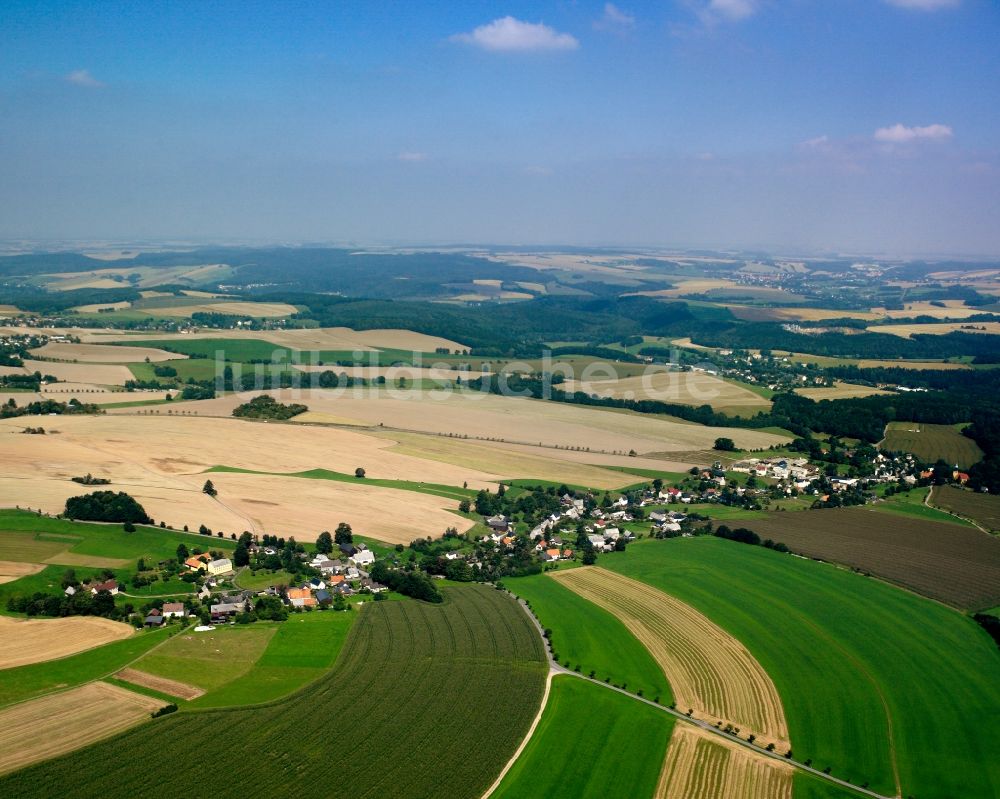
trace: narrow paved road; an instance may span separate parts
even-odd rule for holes
[[[544,647],[549,664],[550,678],[555,675],[562,674],[578,678],[629,697],[668,714],[683,722],[693,725],[709,733],[750,750],[760,756],[781,762],[821,779],[858,794],[876,799],[898,799],[898,797],[884,795],[840,779],[803,763],[775,752],[771,752],[737,736],[729,734],[707,722],[692,718],[674,709],[664,706],[615,686],[570,670],[559,664],[553,657],[549,641],[544,636],[544,631],[540,623],[526,603],[519,598],[515,597],[542,637]],[[528,737],[534,729],[533,725]],[[508,764],[505,773],[511,764]]]

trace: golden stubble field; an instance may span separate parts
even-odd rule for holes
[[[674,728],[655,794],[655,799],[773,799],[792,799],[794,769],[790,766],[766,757],[688,724],[678,723]]]
[[[742,386],[705,372],[695,371],[650,371],[645,375],[608,380],[598,379],[588,381],[566,380],[564,386],[566,391],[581,391],[599,396],[641,400],[651,400],[697,406],[710,404],[714,407],[769,409],[771,404],[768,400]]]
[[[60,658],[88,649],[128,637],[134,633],[133,628],[126,624],[99,617],[84,616],[50,619],[16,619],[0,616],[0,670]]]
[[[31,354],[45,358],[52,358],[65,361],[76,361],[82,363],[138,363],[146,360],[157,361],[184,359],[185,355],[174,353],[159,349],[146,347],[112,346],[96,344],[50,342],[39,348],[31,351]]]
[[[317,389],[267,391],[279,401],[304,403],[313,411],[353,419],[401,431],[434,433],[510,443],[587,450],[596,453],[614,453],[687,452],[711,447],[718,436],[731,437],[740,449],[760,449],[785,442],[787,438],[767,432],[745,429],[708,427],[660,417],[561,403],[472,392],[434,391],[361,388],[342,391]],[[229,416],[233,408],[260,392],[247,393],[188,403],[184,407],[203,415]]]
[[[67,498],[94,490],[72,482],[71,477],[90,473],[113,480],[109,490],[124,491],[135,497],[153,518],[179,528],[185,524],[195,530],[201,524],[228,533],[246,530],[293,535],[305,540],[346,520],[357,532],[394,543],[407,543],[417,537],[441,535],[449,525],[465,531],[471,523],[451,512],[458,502],[429,494],[358,483],[276,476],[217,473],[210,476],[220,491],[215,500],[202,492],[206,469],[218,465],[284,474],[319,468],[350,474],[362,466],[370,477],[495,488],[499,475],[393,451],[393,441],[341,429],[194,417],[133,415],[45,417],[46,436],[22,435],[23,418],[0,421],[0,460],[10,465],[0,476],[0,505],[39,508],[52,513],[61,512]]]
[[[858,398],[876,395],[882,395],[892,393],[875,388],[836,380],[832,387],[815,387],[797,388],[793,392],[816,401],[826,399],[839,399]]]
[[[771,679],[745,646],[692,607],[646,584],[597,567],[582,568],[552,573],[552,577],[581,596],[614,614],[646,647],[661,666],[674,694],[678,710],[692,709],[694,717],[716,722],[730,723],[739,728],[744,736],[754,732],[762,746],[773,742],[779,749],[788,747],[788,730],[780,698]]]
[[[179,334],[125,333],[119,330],[106,329],[74,331],[85,343],[115,342],[142,339],[155,339],[159,341],[202,339],[253,339],[271,342],[278,346],[302,350],[366,351],[383,348],[432,353],[438,348],[446,348],[452,351],[466,349],[465,345],[448,339],[423,334],[403,329],[377,329],[358,331],[344,327],[280,330],[208,330],[192,333]]]
[[[66,691],[49,695],[15,705],[0,711],[0,775],[80,748],[96,741],[113,736],[149,718],[150,713],[167,704],[164,700],[142,695],[104,682],[94,682]]]

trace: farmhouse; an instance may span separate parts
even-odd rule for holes
[[[183,618],[187,615],[184,604],[180,602],[175,602],[171,603],[164,603],[162,610],[163,616],[166,618],[174,617]]]
[[[375,561],[375,556],[371,551],[366,548],[361,548],[348,559],[358,566],[372,565]]]
[[[228,573],[233,571],[233,566],[231,560],[227,558],[220,558],[209,562],[206,566],[208,574],[214,576]]]
[[[116,580],[111,579],[107,581],[95,584],[90,586],[91,594],[95,595],[102,591],[107,591],[112,595],[116,595],[120,592],[120,587]]]

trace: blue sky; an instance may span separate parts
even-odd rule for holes
[[[772,250],[1000,255],[1000,5],[993,0],[659,0],[655,2],[428,3],[326,2],[5,2],[0,22],[0,237],[253,239],[293,241],[541,243],[766,247]]]

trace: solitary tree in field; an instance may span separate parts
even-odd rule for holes
[[[189,551],[184,543],[180,543],[177,548],[176,554],[178,561],[182,563],[189,558]]]
[[[358,467],[355,471],[355,477],[359,479],[365,478],[366,472],[364,468]]]
[[[211,480],[206,480],[206,481],[203,487],[203,492],[208,495],[212,497],[217,496],[217,490]]]
[[[731,438],[725,437],[718,437],[714,443],[714,449],[720,451],[735,451],[736,447],[734,442]]]
[[[332,552],[334,543],[331,535],[328,531],[324,531],[317,537],[316,547],[317,551],[324,554],[328,554]]]

